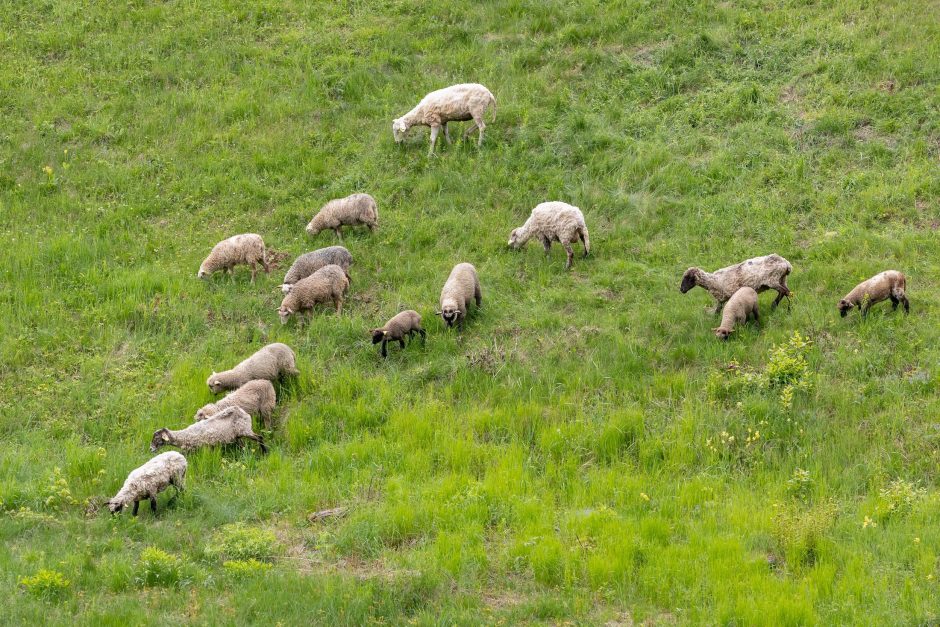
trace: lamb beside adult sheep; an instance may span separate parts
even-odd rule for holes
[[[845,317],[853,307],[857,307],[865,318],[871,306],[885,300],[890,299],[892,303],[892,310],[896,310],[899,303],[903,303],[905,312],[909,313],[910,307],[906,292],[906,276],[900,271],[889,270],[880,273],[858,285],[839,302],[838,307],[841,316]]]
[[[253,432],[251,416],[238,406],[232,406],[202,421],[196,422],[179,431],[162,428],[156,431],[153,435],[150,447],[151,452],[155,452],[160,448],[167,445],[177,446],[186,452],[207,446],[231,444],[242,438],[253,440],[258,443],[263,454],[268,451],[261,437]]]
[[[289,293],[295,283],[307,277],[326,265],[334,264],[340,266],[346,273],[349,279],[349,269],[352,263],[352,256],[344,246],[331,246],[303,254],[296,259],[286,274],[281,288],[283,293]]]
[[[187,461],[183,455],[173,450],[156,456],[141,466],[130,472],[119,492],[106,503],[112,514],[120,512],[125,507],[133,503],[133,516],[138,514],[139,501],[149,499],[152,512],[156,514],[157,508],[156,495],[172,485],[175,489],[177,494],[183,491],[185,476],[187,469]]]
[[[784,258],[776,254],[753,258],[713,272],[708,272],[696,267],[691,267],[684,273],[680,287],[681,293],[686,293],[697,285],[707,290],[717,301],[715,312],[719,312],[726,302],[742,287],[750,287],[759,293],[769,289],[777,291],[778,295],[771,306],[775,308],[784,297],[789,297],[791,293],[786,284],[787,277],[792,270],[791,264]]]
[[[426,332],[421,326],[421,316],[415,310],[407,310],[401,312],[393,317],[382,327],[371,330],[373,344],[381,343],[381,354],[384,359],[388,356],[386,346],[389,341],[398,341],[402,349],[406,348],[404,338],[406,334],[412,340],[415,333],[420,334],[423,343],[426,338]]]
[[[376,200],[368,194],[362,193],[357,193],[346,197],[331,200],[323,206],[307,225],[306,232],[311,236],[315,236],[324,230],[333,230],[342,242],[341,226],[366,225],[370,231],[374,231],[378,224],[378,214]]]
[[[481,306],[482,296],[478,275],[474,266],[468,263],[460,263],[454,267],[443,287],[440,299],[441,310],[437,312],[450,328],[456,323],[461,330],[467,313],[469,303],[471,299],[475,300],[476,306]]]
[[[532,238],[538,238],[542,243],[547,256],[550,252],[553,240],[560,242],[567,254],[566,270],[571,267],[574,254],[571,244],[581,241],[583,245],[585,258],[589,254],[590,246],[589,233],[582,213],[578,207],[560,201],[542,202],[534,208],[525,223],[511,232],[508,245],[515,249],[522,247]]]
[[[213,372],[207,380],[207,384],[213,393],[218,393],[224,390],[236,389],[255,379],[266,379],[272,382],[285,375],[295,375],[300,374],[296,367],[294,352],[284,343],[272,343],[262,348],[233,368],[219,373]]]
[[[475,128],[479,129],[478,146],[482,145],[485,126],[484,115],[491,104],[495,115],[496,101],[492,93],[482,84],[458,84],[429,93],[410,111],[402,116],[393,120],[393,135],[396,143],[401,143],[410,127],[418,125],[429,126],[431,130],[429,155],[433,155],[437,138],[442,128],[447,142],[452,143],[447,126],[448,122],[473,120],[474,124],[468,126],[464,134],[465,139]]]
[[[712,329],[719,340],[726,340],[733,331],[736,324],[743,324],[752,316],[756,323],[759,319],[758,300],[757,293],[753,288],[745,286],[740,288],[728,301],[724,308],[720,326]]]
[[[297,313],[309,313],[317,303],[333,302],[337,314],[341,314],[342,310],[343,297],[349,286],[349,281],[345,272],[339,265],[331,264],[318,270],[308,277],[296,283],[289,293],[285,295],[278,310],[281,323],[285,324],[290,316]]]
[[[267,261],[265,245],[260,235],[254,234],[241,234],[226,239],[215,245],[209,255],[202,263],[197,274],[197,278],[204,279],[213,273],[220,270],[230,273],[235,266],[242,265],[248,265],[251,269],[251,281],[254,282],[259,264],[267,274],[271,268]]]
[[[239,407],[249,414],[260,416],[266,428],[270,428],[270,419],[276,403],[276,393],[273,385],[268,379],[259,379],[250,381],[233,391],[217,402],[206,404],[195,413],[194,421],[202,421],[214,415],[227,408],[235,406]]]

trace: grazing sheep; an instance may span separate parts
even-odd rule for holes
[[[348,290],[349,282],[344,270],[339,265],[331,264],[318,270],[308,277],[298,282],[284,297],[278,311],[281,323],[285,324],[290,316],[296,313],[309,313],[316,304],[333,301],[337,314],[341,314],[344,293]]]
[[[156,452],[160,447],[168,445],[176,446],[185,451],[191,451],[206,446],[231,444],[243,437],[258,442],[263,454],[268,451],[261,437],[253,432],[251,416],[238,406],[232,406],[199,422],[194,423],[184,429],[178,431],[162,428],[156,431],[153,435],[150,447],[151,452]]]
[[[429,155],[433,155],[439,132],[443,129],[447,142],[451,143],[447,123],[453,121],[464,121],[473,120],[474,124],[468,126],[464,134],[465,139],[475,128],[479,129],[478,146],[482,145],[485,126],[483,116],[491,104],[495,115],[496,102],[492,93],[484,85],[475,84],[458,84],[429,93],[412,110],[393,121],[393,133],[396,143],[402,143],[409,128],[416,125],[430,126],[431,131]]]
[[[282,343],[273,343],[264,347],[231,369],[219,373],[213,372],[207,380],[207,384],[213,393],[218,393],[224,390],[237,389],[252,380],[259,379],[276,380],[284,375],[295,375],[299,374],[295,364],[295,357],[293,351],[286,345]]]
[[[334,264],[340,266],[346,273],[347,278],[349,278],[349,269],[352,263],[352,257],[348,250],[341,246],[331,246],[303,254],[296,259],[286,274],[281,288],[283,293],[288,293],[294,284],[307,277],[326,265]]]
[[[133,503],[133,515],[137,517],[140,500],[148,499],[153,513],[157,511],[156,495],[172,485],[178,494],[183,491],[185,476],[187,469],[187,461],[183,455],[172,450],[156,456],[141,466],[130,472],[121,489],[114,497],[107,502],[109,510],[112,514],[120,512],[126,506]]]
[[[276,403],[276,395],[274,387],[268,379],[258,379],[250,381],[233,391],[217,402],[207,404],[196,412],[194,420],[198,422],[206,419],[229,407],[237,406],[251,415],[258,415],[262,420],[266,428],[270,428],[270,419]]]
[[[386,345],[388,341],[398,341],[403,350],[405,346],[405,334],[412,340],[415,333],[420,334],[423,343],[426,338],[426,332],[421,326],[421,316],[415,310],[407,310],[401,312],[386,322],[383,327],[370,330],[373,344],[381,343],[381,354],[383,358],[387,357]]]
[[[720,327],[712,329],[719,340],[727,340],[729,335],[733,332],[735,325],[745,323],[752,315],[755,322],[759,322],[759,313],[757,292],[753,288],[745,286],[736,291],[728,301],[724,308]]]
[[[553,201],[541,203],[534,208],[525,223],[511,232],[508,245],[515,249],[522,247],[533,237],[537,238],[542,242],[546,255],[550,253],[552,242],[559,241],[567,253],[566,270],[571,267],[574,254],[571,244],[581,241],[583,245],[585,258],[589,254],[590,246],[589,233],[582,213],[579,208],[563,202]]]
[[[765,256],[753,258],[711,273],[702,270],[696,267],[691,267],[684,273],[680,287],[681,293],[686,293],[697,285],[707,290],[717,301],[715,312],[719,312],[726,302],[742,287],[747,286],[759,293],[769,289],[775,290],[779,293],[772,305],[774,309],[785,296],[789,298],[791,293],[786,284],[787,277],[792,270],[791,264],[780,255],[773,254]]]
[[[307,225],[306,230],[310,236],[315,236],[324,230],[332,229],[342,242],[341,226],[346,226],[366,225],[370,231],[374,231],[378,224],[378,214],[376,200],[368,194],[362,193],[356,193],[344,198],[334,199],[325,204]]]
[[[478,275],[474,266],[468,263],[460,263],[454,267],[443,287],[440,299],[441,310],[436,313],[442,317],[448,327],[452,327],[456,322],[461,330],[466,316],[469,302],[474,299],[477,307],[481,306],[482,296]]]
[[[233,268],[238,265],[249,265],[251,269],[251,281],[254,282],[257,271],[257,265],[260,264],[266,273],[270,273],[270,266],[267,261],[265,245],[260,235],[254,234],[242,234],[231,237],[216,244],[208,256],[202,263],[197,274],[197,278],[204,279],[213,273],[220,270],[231,273]]]
[[[839,302],[838,307],[841,316],[845,317],[853,307],[858,307],[864,318],[872,305],[888,299],[892,301],[892,310],[896,310],[899,303],[903,303],[905,312],[909,313],[910,307],[906,292],[906,276],[900,271],[889,270],[880,273],[858,285]]]

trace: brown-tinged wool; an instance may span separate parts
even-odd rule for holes
[[[752,287],[742,287],[730,298],[724,307],[720,326],[713,329],[719,339],[726,340],[733,331],[736,325],[745,323],[749,317],[753,317],[755,321],[759,321],[758,300],[757,292]]]
[[[474,121],[466,130],[463,137],[468,136],[475,128],[479,129],[478,146],[482,144],[485,126],[484,115],[488,108],[492,107],[495,116],[496,101],[492,93],[483,85],[474,83],[453,85],[427,94],[412,110],[400,117],[393,120],[392,130],[396,143],[403,141],[408,130],[415,125],[427,126],[431,128],[431,134],[429,154],[433,154],[439,132],[442,128],[449,144],[451,140],[447,126],[448,121]]]
[[[698,285],[707,290],[717,301],[716,312],[742,287],[750,287],[759,293],[769,289],[777,291],[778,295],[772,304],[775,308],[783,298],[790,295],[790,291],[786,284],[787,277],[792,270],[791,264],[784,258],[776,254],[771,254],[766,256],[753,258],[713,272],[708,272],[696,267],[689,268],[684,274],[680,287],[680,292],[685,293]]]
[[[314,236],[324,230],[333,230],[341,240],[342,238],[341,227],[364,225],[368,227],[371,232],[378,226],[378,214],[376,201],[371,195],[363,193],[357,193],[346,197],[331,200],[323,206],[307,225],[306,230],[309,235]]]
[[[270,419],[276,403],[276,393],[273,385],[268,379],[259,379],[250,381],[233,391],[217,402],[206,404],[195,413],[194,421],[201,421],[227,408],[235,406],[239,407],[249,414],[260,417],[266,427],[270,427]]]
[[[421,334],[422,342],[426,337],[426,332],[421,326],[421,316],[415,310],[405,310],[394,316],[382,327],[371,330],[373,344],[382,343],[381,353],[383,357],[387,356],[386,344],[390,341],[399,341],[401,348],[405,347],[404,339],[406,335],[411,339],[415,333]]]
[[[899,303],[903,304],[906,312],[910,312],[910,307],[906,292],[906,277],[901,271],[889,270],[880,273],[858,285],[839,302],[838,308],[842,317],[846,316],[851,309],[857,307],[864,317],[872,305],[888,299],[892,301],[893,309],[897,309]]]
[[[213,372],[207,380],[207,384],[213,393],[239,388],[251,380],[262,379],[273,381],[285,375],[299,375],[296,365],[294,352],[284,343],[273,343],[264,347],[231,369],[219,373]]]
[[[255,280],[258,264],[262,267],[266,273],[270,272],[270,267],[267,261],[265,245],[260,235],[256,234],[242,234],[231,237],[216,244],[208,256],[202,263],[197,274],[197,278],[205,278],[217,271],[231,271],[236,265],[250,265],[252,276],[251,281]]]
[[[286,274],[281,288],[284,293],[288,293],[294,284],[307,277],[326,265],[334,264],[343,268],[349,279],[349,269],[352,264],[352,256],[344,246],[331,246],[303,254],[296,259]]]
[[[482,298],[480,284],[475,267],[469,263],[458,263],[453,269],[443,287],[440,298],[440,309],[438,313],[449,327],[453,326],[455,323],[462,327],[471,300],[475,301],[477,307],[481,306]]]
[[[141,466],[130,472],[119,492],[111,499],[107,503],[109,510],[113,513],[117,513],[127,506],[133,504],[134,508],[133,515],[137,514],[138,502],[142,500],[151,500],[151,508],[156,512],[155,496],[172,484],[178,492],[184,490],[184,482],[188,464],[184,456],[178,452],[170,451],[156,456]]]
[[[566,268],[571,268],[574,254],[572,245],[580,240],[583,245],[585,258],[590,252],[590,239],[583,215],[578,207],[560,201],[542,202],[534,208],[525,223],[511,232],[508,245],[515,249],[522,247],[531,239],[538,239],[543,245],[546,255],[550,253],[552,242],[560,242],[567,254]]]
[[[340,266],[332,264],[323,267],[295,284],[291,290],[284,297],[278,310],[278,314],[282,324],[286,323],[291,315],[309,312],[317,304],[332,302],[336,309],[337,314],[341,314],[342,310],[343,297],[349,286],[349,281],[345,272]]]
[[[203,447],[230,444],[241,438],[249,439],[257,442],[263,452],[268,452],[262,438],[253,432],[251,416],[238,406],[232,406],[201,421],[193,423],[184,429],[176,431],[165,428],[159,429],[153,434],[150,450],[155,453],[160,447],[169,445],[176,446],[185,451],[190,451]]]

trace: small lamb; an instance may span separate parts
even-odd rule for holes
[[[496,101],[492,93],[484,85],[475,84],[458,84],[429,93],[412,110],[393,121],[392,130],[396,143],[401,143],[410,127],[418,125],[429,126],[431,130],[429,156],[433,155],[437,138],[442,128],[449,145],[451,140],[447,126],[448,122],[473,120],[474,124],[468,126],[464,134],[465,139],[475,128],[479,129],[478,147],[482,145],[485,126],[484,114],[491,105],[495,116]]]
[[[906,292],[906,276],[900,271],[889,270],[880,273],[858,285],[839,302],[838,307],[841,317],[845,317],[853,307],[857,307],[865,318],[871,306],[885,300],[890,299],[892,303],[892,310],[896,310],[899,303],[903,303],[906,314],[910,312],[910,307]]]
[[[686,293],[697,285],[707,290],[717,301],[715,313],[720,312],[725,303],[742,287],[747,286],[759,293],[769,289],[775,290],[779,293],[772,305],[774,309],[784,297],[789,297],[791,293],[786,284],[787,277],[792,270],[791,264],[780,255],[773,254],[765,256],[753,258],[711,273],[702,270],[696,267],[691,267],[684,273],[680,287],[681,293]]]
[[[381,342],[381,354],[383,358],[387,357],[386,345],[388,341],[398,341],[402,349],[406,348],[404,337],[407,335],[411,341],[415,333],[420,334],[423,343],[426,339],[426,332],[421,326],[421,316],[415,310],[405,310],[394,316],[383,327],[370,330],[373,345]]]
[[[121,489],[107,504],[109,511],[113,514],[120,512],[126,506],[133,503],[133,515],[137,516],[140,501],[148,499],[153,513],[157,511],[156,495],[172,485],[177,494],[184,490],[184,482],[188,464],[184,456],[180,453],[171,451],[156,456],[141,466],[130,472]]]
[[[284,297],[278,311],[281,323],[285,324],[291,315],[302,312],[306,314],[310,313],[315,305],[319,303],[333,302],[339,316],[342,312],[343,295],[348,291],[349,281],[345,271],[339,265],[331,264],[318,270],[308,277],[298,282]]]
[[[757,292],[753,288],[745,286],[740,288],[728,301],[724,308],[720,326],[712,329],[719,340],[727,340],[729,335],[733,332],[735,325],[744,323],[752,316],[755,322],[759,322],[759,313]]]
[[[251,269],[251,281],[254,282],[259,263],[267,274],[271,269],[267,261],[265,245],[260,235],[254,234],[242,234],[231,237],[216,244],[208,256],[202,263],[197,274],[197,278],[204,279],[216,271],[222,270],[230,274],[236,265],[249,265]]]
[[[323,206],[307,225],[306,232],[311,236],[315,236],[324,230],[332,229],[342,242],[342,236],[341,227],[345,225],[349,226],[366,225],[370,231],[374,231],[378,224],[378,214],[376,200],[368,194],[362,193],[357,193],[346,197],[331,200]]]
[[[286,345],[282,343],[273,343],[264,347],[231,369],[219,373],[213,372],[207,380],[207,384],[212,392],[216,394],[224,390],[236,389],[255,379],[266,379],[272,382],[285,375],[298,375],[293,351]]]
[[[480,284],[476,270],[473,265],[466,263],[460,263],[454,267],[443,287],[440,299],[441,310],[436,313],[442,317],[448,327],[452,327],[456,322],[461,330],[466,316],[470,300],[474,299],[477,307],[481,306],[482,298]]]
[[[270,428],[270,419],[276,403],[276,395],[274,387],[268,379],[256,379],[248,382],[230,393],[216,403],[208,403],[196,412],[194,419],[197,422],[202,421],[229,407],[238,406],[250,415],[256,415],[261,418],[266,428]]]
[[[283,293],[289,293],[294,284],[307,277],[326,265],[334,264],[340,266],[346,273],[349,279],[349,269],[352,263],[352,257],[348,250],[342,246],[331,246],[303,254],[296,259],[286,274],[281,288]]]
[[[590,239],[583,215],[578,207],[559,201],[539,203],[532,211],[530,216],[522,226],[515,229],[511,232],[508,244],[513,250],[524,246],[533,236],[542,242],[546,255],[549,255],[553,241],[559,241],[567,253],[566,270],[571,268],[574,253],[571,245],[580,239],[584,248],[584,257],[588,256],[590,248]]]
[[[268,451],[261,437],[253,432],[251,416],[238,406],[232,406],[199,422],[195,422],[186,428],[178,431],[162,428],[156,431],[153,435],[150,447],[151,452],[155,452],[163,446],[169,445],[176,446],[187,452],[206,446],[231,444],[243,437],[258,442],[263,454]]]

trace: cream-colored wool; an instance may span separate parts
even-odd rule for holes
[[[343,297],[349,286],[349,281],[345,272],[340,266],[333,264],[322,267],[308,277],[296,283],[292,289],[284,297],[278,311],[281,323],[285,324],[291,315],[301,313],[308,314],[316,304],[332,302],[336,309],[337,314],[341,314],[342,310]]]
[[[726,340],[733,331],[736,325],[745,323],[750,316],[756,321],[759,321],[759,313],[757,292],[752,287],[742,287],[730,298],[724,307],[720,326],[713,329],[715,336],[722,340]]]
[[[838,306],[841,316],[845,317],[852,308],[857,307],[865,317],[873,304],[890,299],[894,310],[896,310],[899,303],[903,303],[906,312],[910,312],[910,307],[906,292],[906,276],[900,271],[889,270],[880,273],[858,285],[839,302]]]
[[[300,374],[296,367],[294,352],[284,343],[272,343],[262,348],[230,370],[217,373],[213,372],[207,380],[207,384],[213,393],[218,393],[224,390],[237,389],[253,379],[266,379],[272,382],[285,375],[295,375]]]
[[[342,246],[331,246],[303,254],[296,259],[286,274],[281,288],[284,294],[289,293],[294,284],[307,277],[326,265],[334,264],[343,268],[349,279],[349,269],[352,264],[352,257],[348,250]]]
[[[680,288],[681,293],[685,293],[698,285],[707,290],[717,301],[716,312],[721,310],[725,303],[742,287],[750,287],[759,293],[769,289],[777,291],[778,295],[771,306],[775,308],[784,297],[789,297],[790,291],[786,284],[787,277],[792,270],[791,264],[780,255],[773,254],[765,256],[753,258],[713,272],[707,272],[695,267],[690,268],[684,273]]]
[[[307,225],[306,230],[309,235],[314,236],[324,230],[333,230],[342,241],[341,226],[366,225],[371,232],[378,226],[378,214],[376,200],[368,194],[362,193],[357,193],[346,197],[331,200],[323,206]]]
[[[408,130],[415,125],[430,126],[431,132],[429,155],[434,153],[435,145],[439,133],[443,129],[447,143],[452,142],[447,127],[448,122],[473,120],[473,124],[466,129],[464,137],[468,136],[475,128],[479,129],[478,146],[482,144],[485,126],[484,114],[491,105],[495,116],[496,101],[492,93],[483,85],[472,83],[470,84],[458,84],[429,93],[412,110],[393,121],[392,130],[396,143],[402,142]]]
[[[470,263],[460,263],[454,267],[443,287],[440,299],[440,311],[436,313],[441,316],[449,328],[457,323],[459,328],[462,328],[471,299],[475,301],[477,308],[482,304],[482,294],[476,269]]]
[[[203,447],[230,444],[241,438],[249,439],[257,442],[264,454],[268,451],[261,437],[253,432],[251,416],[238,406],[232,406],[201,421],[193,423],[184,429],[176,431],[165,428],[159,429],[153,434],[150,450],[155,453],[160,447],[169,445],[176,446],[185,451],[190,451]]]
[[[231,273],[232,269],[239,265],[248,265],[251,269],[251,282],[255,280],[258,265],[260,265],[266,273],[270,273],[270,267],[267,261],[265,245],[260,235],[254,234],[242,234],[231,237],[216,244],[208,256],[202,263],[197,274],[198,278],[203,279],[215,272],[220,270]]]
[[[531,239],[536,238],[543,244],[546,255],[550,253],[552,242],[560,242],[567,254],[566,269],[571,267],[574,254],[572,245],[580,240],[583,245],[585,258],[590,252],[590,239],[583,215],[578,207],[560,201],[542,202],[534,208],[525,223],[511,232],[508,245],[515,249],[522,247]]]
[[[183,491],[187,464],[185,457],[180,453],[171,451],[156,456],[141,466],[130,472],[119,492],[106,503],[111,513],[118,513],[125,507],[133,503],[133,515],[137,515],[139,502],[143,500],[150,500],[152,512],[156,512],[156,495],[171,485],[179,492]]]
[[[249,414],[260,417],[266,428],[270,428],[270,419],[276,403],[276,393],[273,385],[268,379],[259,379],[250,381],[233,391],[217,402],[207,404],[197,411],[194,418],[195,421],[201,421],[227,408],[235,406],[239,407]]]

